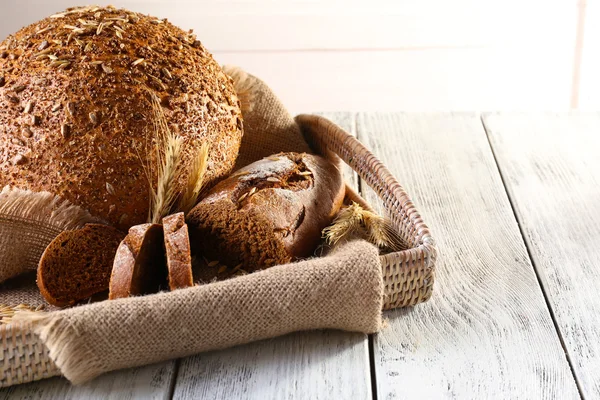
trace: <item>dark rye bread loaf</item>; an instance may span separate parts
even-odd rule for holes
[[[166,289],[166,274],[165,255],[163,241],[163,229],[161,225],[148,223],[131,227],[126,237],[120,244],[115,254],[110,280],[109,299],[125,298],[131,296],[155,293],[161,289]]]
[[[107,225],[95,224],[88,224],[82,228],[71,231],[64,231],[55,238],[46,249],[41,257],[37,273],[37,284],[43,297],[51,304],[57,306],[63,306],[72,305],[93,295],[108,289],[112,266],[116,251],[125,234]]]
[[[45,19],[24,28],[0,43],[0,187],[7,185],[35,191],[49,191],[124,229],[147,221],[149,189],[142,161],[155,165],[156,157],[152,140],[154,119],[148,89],[159,97],[169,128],[183,139],[183,163],[187,165],[202,143],[210,144],[206,183],[207,187],[230,173],[238,153],[242,135],[242,119],[238,100],[231,80],[193,34],[182,30],[163,20],[115,8],[96,6],[72,9]],[[183,188],[187,179],[187,168],[177,183],[177,188]]]
[[[194,286],[190,245],[187,225],[185,221],[184,213],[178,213],[163,218],[164,242],[166,252],[168,275],[168,284],[170,290],[174,290]]]
[[[312,255],[320,241],[322,229],[328,226],[341,206],[345,191],[342,177],[338,168],[329,161],[319,156],[294,153],[283,153],[258,161],[239,170],[230,177],[216,185],[188,215],[192,252],[195,256],[217,261],[231,268],[240,267],[249,272],[271,266],[281,264]]]

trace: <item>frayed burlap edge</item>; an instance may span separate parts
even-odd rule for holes
[[[6,186],[0,193],[0,283],[26,271],[36,269],[40,258],[47,245],[62,231],[79,228],[87,223],[100,222],[85,210],[63,199],[48,192],[35,192]]]

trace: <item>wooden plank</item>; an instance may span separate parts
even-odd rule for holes
[[[182,359],[177,378],[174,393],[174,399],[193,398],[279,399],[372,399],[371,386],[371,377],[367,336],[363,334],[334,331],[316,331],[296,333],[282,337],[216,352],[208,353]],[[351,113],[321,113],[351,133],[356,132],[355,115]],[[356,188],[357,183],[356,176],[350,168],[346,167],[344,173],[347,180]]]
[[[534,45],[545,43],[557,45],[573,35],[576,18],[571,17],[575,11],[576,1],[549,2],[540,0],[494,2],[477,0],[458,0],[451,2],[439,0],[380,2],[375,6],[367,0],[345,2],[342,8],[337,0],[307,1],[275,1],[269,0],[235,1],[155,0],[116,0],[113,5],[165,18],[187,30],[193,28],[203,42],[212,51],[276,51],[299,50],[380,49],[480,46],[500,44],[521,44],[525,42]],[[2,0],[3,10],[9,10],[0,25],[0,39],[22,27],[63,9],[82,4],[77,0]],[[531,29],[531,20],[535,20],[535,29]],[[538,17],[542,8],[543,18]]]
[[[565,46],[547,47],[524,46],[479,48],[371,51],[349,51],[329,52],[325,51],[237,53],[215,53],[215,59],[221,63],[237,65],[258,76],[270,85],[292,113],[323,111],[437,111],[536,110],[564,111],[569,109],[572,83],[572,47]]]
[[[496,114],[486,115],[484,121],[502,173],[538,274],[544,288],[584,398],[600,398],[600,298],[597,291],[600,286],[600,165],[600,113],[590,114],[566,114],[514,115]]]
[[[374,357],[378,398],[467,398],[471,399],[494,398],[579,398],[576,386],[529,259],[478,114],[359,114],[357,125],[358,135],[387,165],[406,189],[432,230],[439,249],[434,292],[431,300],[415,307],[388,312],[389,326],[374,339]]]
[[[182,360],[174,392],[174,399],[203,398],[266,399],[371,399],[369,361],[365,335],[332,331],[318,331],[316,332],[304,332],[221,351],[202,354]]]
[[[101,376],[88,383],[78,386],[71,385],[66,379],[58,377],[26,384],[0,389],[0,400],[12,400],[21,399],[26,400],[41,399],[45,400],[80,399],[96,399],[100,400],[111,399],[137,399],[141,400],[152,399],[169,399],[174,376],[175,361],[170,361],[143,367],[111,372]]]

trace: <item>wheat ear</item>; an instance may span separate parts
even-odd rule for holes
[[[179,203],[179,211],[187,213],[197,204],[200,194],[203,188],[205,175],[207,170],[209,147],[205,142],[199,149],[190,167],[186,189]]]
[[[157,185],[155,191],[151,184],[151,195],[152,205],[151,209],[150,222],[154,223],[158,223],[171,212],[178,195],[176,188],[176,182],[181,173],[182,167],[181,159],[182,147],[182,138],[175,135],[170,130],[158,98],[153,92],[149,91],[151,99],[153,115],[153,128],[157,146]]]
[[[381,248],[393,251],[399,251],[408,247],[406,243],[397,232],[390,221],[370,211],[366,210],[353,201],[351,204],[340,211],[333,224],[323,230],[323,236],[329,245],[334,245],[344,240],[348,240],[354,238],[361,238],[367,240]]]

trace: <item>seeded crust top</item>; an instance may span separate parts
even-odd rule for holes
[[[9,185],[38,191],[43,190],[59,195],[122,229],[147,221],[149,201],[149,181],[144,168],[156,162],[153,126],[155,119],[151,107],[149,91],[159,96],[170,129],[183,138],[183,160],[186,164],[205,140],[210,144],[207,178],[207,187],[229,173],[236,159],[242,135],[242,120],[239,102],[230,79],[192,33],[183,31],[164,20],[110,7],[86,7],[67,10],[24,28],[0,43],[0,186]],[[182,189],[187,177],[184,173],[177,185]]]

